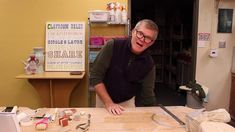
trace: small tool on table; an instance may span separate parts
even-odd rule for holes
[[[87,131],[88,130],[90,126],[90,122],[91,114],[88,114],[88,118],[87,123],[83,123],[76,126],[76,129],[80,129],[84,131]]]
[[[174,119],[181,125],[185,125],[186,124],[182,121],[175,115],[166,108],[161,104],[159,104],[160,108],[161,108],[166,112]]]

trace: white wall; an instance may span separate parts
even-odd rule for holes
[[[231,70],[232,57],[233,47],[235,44],[235,28],[234,30],[235,24],[235,10],[233,16],[233,22],[232,33],[217,33],[218,13],[217,3],[219,8],[224,8],[235,9],[235,0],[220,0],[219,4],[218,3],[219,0],[199,0],[199,12],[198,29],[198,33],[210,33],[211,35],[210,41],[205,42],[205,47],[201,48],[197,48],[196,76],[196,80],[209,88],[209,102],[206,107],[209,110],[220,108],[226,108],[228,111],[230,94],[231,80],[231,73],[230,68]],[[209,49],[218,49],[218,57],[214,58],[209,57]],[[219,40],[226,40],[226,48],[218,48]]]

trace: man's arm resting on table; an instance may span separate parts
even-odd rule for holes
[[[121,114],[121,113],[123,110],[123,108],[117,104],[113,103],[113,102],[107,91],[105,86],[103,82],[104,77],[107,70],[111,61],[113,50],[113,39],[112,41],[108,41],[108,42],[101,50],[95,60],[93,64],[93,68],[91,69],[91,73],[90,80],[91,86],[93,86],[97,94],[104,104],[106,108],[110,113],[117,114]]]
[[[106,89],[104,83],[100,83],[94,86],[95,90],[99,97],[103,102],[107,110],[111,113],[116,115],[117,113],[118,115],[121,114],[124,109],[123,107],[113,102]]]

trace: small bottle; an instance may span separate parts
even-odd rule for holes
[[[114,8],[110,10],[110,22],[113,23],[115,22],[115,13]]]
[[[123,5],[123,8],[121,13],[122,23],[125,24],[127,23],[127,12],[126,7],[127,6]]]
[[[121,19],[121,8],[120,3],[117,2],[116,5],[115,18],[115,23],[120,24],[122,20]]]
[[[110,3],[109,7],[110,5],[109,9],[110,17],[110,22],[113,23],[115,22],[115,9],[114,11],[115,7],[115,4],[114,3]]]

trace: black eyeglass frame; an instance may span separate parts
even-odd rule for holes
[[[154,41],[153,39],[148,36],[145,36],[143,32],[136,29],[135,28],[136,32],[136,36],[139,40],[140,39],[144,38],[144,42],[148,44]],[[146,42],[146,40],[147,40],[147,41]],[[148,40],[149,40],[149,41],[148,42]]]

